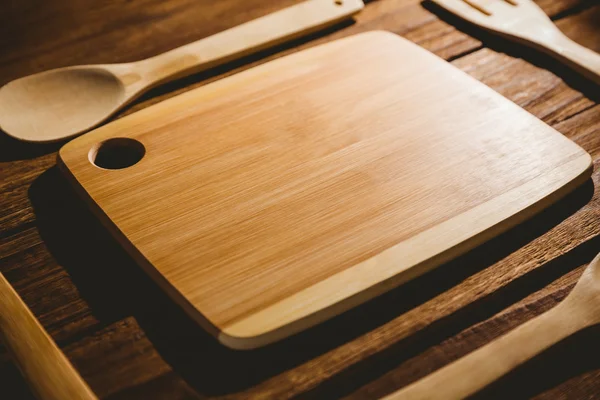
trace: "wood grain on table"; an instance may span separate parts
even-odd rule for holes
[[[587,184],[539,215],[444,267],[299,335],[263,349],[246,352],[229,351],[198,327],[140,270],[96,220],[55,167],[58,145],[27,145],[0,135],[0,269],[98,396],[113,399],[180,399],[213,397],[254,398],[375,398],[388,394],[471,351],[558,303],[568,292],[600,247],[600,200],[594,188],[600,184],[598,171]],[[600,89],[549,58],[494,37],[448,15],[428,3],[411,0],[378,0],[369,2],[352,25],[344,24],[300,41],[153,90],[119,116],[130,113],[194,87],[309,46],[367,30],[383,29],[398,33],[446,59],[548,123],[588,151],[599,165],[600,145]],[[154,0],[93,2],[89,0],[41,2],[27,0],[0,4],[0,85],[21,76],[71,64],[125,62],[143,58],[198,39],[294,3],[290,0],[272,2],[229,0],[219,2],[179,0],[164,2]],[[600,353],[596,344],[600,329],[592,328],[554,347],[478,395],[484,397],[588,398],[600,391]],[[596,0],[545,0],[537,2],[570,38],[600,52],[600,3]],[[4,349],[0,348],[0,386],[15,399],[32,397]]]

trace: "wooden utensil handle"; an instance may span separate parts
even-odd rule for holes
[[[552,56],[564,63],[584,76],[600,86],[600,55],[588,48],[583,46],[569,38],[559,31],[552,35],[552,39],[543,44],[549,51]]]
[[[74,399],[81,400],[96,399],[96,397],[71,364],[49,336],[4,277],[0,273],[0,338],[5,344],[35,395],[42,400],[57,400]]]
[[[426,377],[388,396],[384,400],[408,400],[463,399],[473,394],[554,344],[586,326],[587,322],[570,309],[564,309],[569,306],[563,302],[551,310],[529,321],[510,332],[473,352]]]
[[[243,24],[143,61],[142,65],[146,72],[145,77],[147,81],[154,81],[152,85],[157,85],[167,80],[174,79],[202,71],[227,62],[318,30],[337,23],[360,11],[364,6],[362,0],[309,0]]]

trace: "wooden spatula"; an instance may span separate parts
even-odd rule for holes
[[[600,85],[600,54],[593,51],[571,40],[561,32],[544,12],[531,0],[431,0],[436,4],[456,15],[480,27],[531,47],[543,52],[557,59],[596,83]]]
[[[388,396],[383,400],[455,400],[467,398],[553,345],[586,328],[600,324],[600,253],[584,271],[578,282],[566,298],[552,309],[532,319],[506,334],[460,359],[438,370],[432,374]]]
[[[32,391],[40,400],[63,400],[67,399],[90,400],[98,399],[96,397],[53,341],[5,278],[0,273],[0,338],[12,355],[18,367],[29,384]]]
[[[141,61],[119,64],[90,65],[61,68],[33,75],[10,82],[0,89],[0,128],[11,136],[21,140],[33,142],[51,142],[71,137],[97,126],[124,106],[151,88],[168,81],[215,67],[230,61],[335,24],[351,16],[363,8],[363,0],[308,0],[285,9],[156,56]]]

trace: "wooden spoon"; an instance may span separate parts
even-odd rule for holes
[[[28,382],[34,394],[41,400],[62,400],[66,399],[93,400],[97,398],[43,328],[4,277],[0,273],[0,338],[10,352],[17,365]]]
[[[12,137],[29,142],[50,142],[72,137],[98,125],[124,106],[151,88],[165,82],[208,69],[227,62],[335,24],[351,16],[363,8],[363,0],[309,0],[151,58],[131,63],[77,66],[56,69],[29,76],[10,82],[0,89],[0,128]]]
[[[426,377],[388,396],[385,400],[450,399],[462,399],[470,396],[515,368],[558,342],[583,329],[600,323],[600,253],[584,271],[579,281],[569,295],[554,308],[536,317],[501,337]]]

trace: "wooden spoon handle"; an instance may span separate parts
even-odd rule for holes
[[[463,399],[474,394],[478,391],[549,347],[588,325],[586,320],[575,313],[563,302],[551,310],[529,321],[510,332],[460,359],[438,370],[432,374],[388,396],[385,400],[406,400]]]
[[[191,74],[196,73],[244,56],[316,31],[340,22],[361,10],[364,6],[362,0],[309,0],[254,20],[148,59],[141,62],[142,75],[148,85],[154,86],[169,80],[176,79]]]
[[[41,400],[57,400],[74,399],[81,400],[96,399],[96,397],[65,356],[56,345],[4,277],[0,273],[0,338],[5,344],[11,353],[17,365],[28,382],[34,394]]]

